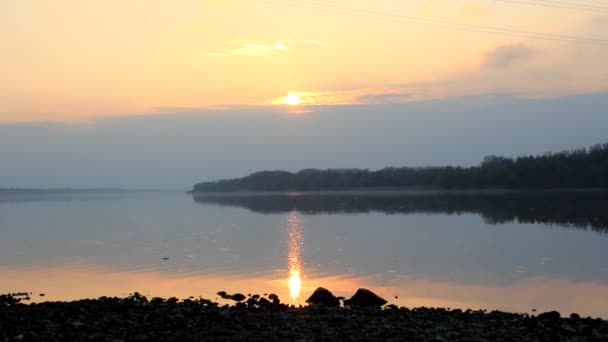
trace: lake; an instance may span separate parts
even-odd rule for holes
[[[249,293],[277,293],[284,302],[301,304],[318,285],[328,288],[336,295],[349,297],[359,288],[368,288],[396,305],[501,310],[520,312],[557,310],[564,314],[577,313],[608,318],[608,212],[608,192],[435,193],[267,194],[242,194],[194,196],[179,192],[108,192],[87,192],[0,194],[0,293],[33,292],[32,300],[66,300],[107,296],[125,296],[136,291],[149,296],[187,298],[191,296],[215,299],[218,291]]]

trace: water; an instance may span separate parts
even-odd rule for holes
[[[396,305],[504,310],[522,312],[557,310],[564,314],[575,313],[608,318],[608,252],[608,194],[602,192],[582,193],[458,194],[419,194],[287,195],[192,196],[176,192],[87,192],[83,193],[0,194],[0,293],[28,291],[34,293],[33,300],[63,300],[98,297],[103,295],[124,296],[135,291],[151,296],[187,298],[191,296],[215,299],[217,291],[252,293],[277,293],[285,302],[301,304],[318,285],[328,288],[335,294],[348,297],[361,287],[371,289]]]

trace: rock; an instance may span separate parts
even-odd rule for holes
[[[566,334],[573,335],[577,333],[576,329],[571,326],[567,324],[562,324],[561,327],[562,332],[565,332]]]
[[[548,311],[550,312],[545,312],[538,315],[538,318],[541,319],[558,319],[562,316],[561,315],[559,312],[555,311]]]
[[[230,319],[230,318],[232,315],[231,311],[228,309],[224,309],[220,311],[220,317],[224,318],[225,319]]]
[[[311,304],[316,304],[328,306],[339,306],[339,302],[338,298],[333,295],[330,291],[324,288],[318,287],[313,293],[305,302]]]
[[[249,298],[246,302],[249,307],[253,307],[258,304],[258,303],[257,299],[253,298]]]
[[[538,318],[534,316],[496,311],[488,312],[456,309],[451,311],[440,308],[416,308],[411,310],[393,305],[385,305],[383,311],[373,307],[344,308],[315,305],[300,307],[271,304],[267,298],[261,298],[257,304],[255,298],[223,305],[201,298],[195,301],[157,298],[152,298],[146,306],[142,295],[134,294],[126,298],[105,297],[67,302],[45,302],[23,305],[12,295],[0,295],[0,341],[95,341],[159,340],[173,342],[203,340],[213,342],[245,340],[274,341],[323,341],[360,340],[379,341],[385,340],[402,341],[468,341],[472,342],[493,341],[608,341],[608,321],[598,318],[581,318],[577,315],[559,319],[557,312],[545,313]],[[331,299],[329,290],[321,289],[316,291]]]
[[[280,304],[280,300],[277,294],[271,293],[268,297],[272,302],[272,303],[276,305]]]
[[[72,322],[71,321],[71,325],[75,328],[79,328],[85,325],[81,322],[77,320]]]
[[[164,303],[164,299],[159,297],[155,297],[151,299],[150,302],[153,305],[159,305]]]
[[[377,295],[369,290],[365,289],[360,289],[354,294],[349,301],[349,305],[360,306],[381,306],[387,303],[387,301]]]
[[[245,299],[246,299],[245,295],[244,295],[240,293],[235,293],[237,294],[233,294],[231,297],[232,300],[239,302]]]

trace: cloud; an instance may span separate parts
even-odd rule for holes
[[[325,105],[393,104],[442,99],[458,96],[466,96],[488,94],[508,94],[520,98],[555,98],[561,96],[608,91],[608,74],[601,66],[605,65],[607,51],[601,46],[560,45],[556,46],[539,44],[537,47],[520,41],[520,43],[498,45],[480,54],[483,59],[478,68],[460,71],[434,80],[402,83],[378,84],[353,88],[333,88],[311,89],[289,89],[300,96],[301,104],[306,106]],[[270,99],[265,102],[272,105],[284,105],[286,93]],[[598,17],[592,22],[597,26],[604,26],[604,19]]]
[[[275,47],[264,44],[249,43],[234,49],[230,50],[231,55],[250,56],[264,56],[269,54],[273,52]],[[283,51],[283,49],[277,49],[277,51]]]
[[[512,44],[499,46],[492,50],[486,53],[483,65],[490,68],[506,68],[517,63],[528,60],[532,54],[534,50],[530,47],[521,43],[516,44]]]
[[[459,71],[434,80],[397,83],[378,83],[349,88],[289,89],[300,96],[300,104],[308,107],[320,105],[398,104],[443,99],[452,97],[488,94],[507,94],[520,98],[555,98],[561,96],[608,91],[608,75],[604,67],[608,51],[603,46],[557,45],[533,45],[523,42],[514,43],[498,45],[480,54],[483,60],[477,68]],[[286,93],[266,100],[267,105],[284,105]],[[608,26],[603,17],[595,17],[589,23],[598,30]]]
[[[604,29],[608,28],[608,16],[600,16],[598,15],[591,18],[591,24],[593,27],[600,28],[604,28]]]
[[[204,53],[204,55],[215,57],[218,57],[229,56],[229,54],[218,52],[207,52],[209,53]]]
[[[390,93],[368,94],[362,95],[357,98],[363,103],[370,104],[376,104],[397,103],[401,103],[411,98],[412,94],[405,92],[388,92]]]
[[[413,99],[410,94],[406,89],[399,87],[386,87],[382,88],[366,88],[339,90],[317,91],[295,91],[299,97],[301,105],[338,105],[361,104],[377,104],[400,103],[407,102]],[[273,105],[282,105],[286,103],[286,97],[284,95],[269,99],[267,103]]]
[[[319,40],[303,40],[283,39],[279,39],[278,42],[294,44],[306,44],[323,45],[327,45],[327,43]]]
[[[305,40],[281,39],[274,41],[262,41],[250,40],[239,38],[235,38],[225,42],[225,44],[234,46],[236,46],[228,50],[219,52],[215,51],[202,53],[204,55],[213,57],[236,56],[258,57],[276,54],[286,53],[291,50],[290,46],[301,45],[328,45],[324,42],[319,40]]]

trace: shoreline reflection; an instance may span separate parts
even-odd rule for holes
[[[608,213],[605,209],[608,205],[608,191],[582,191],[482,192],[364,192],[342,193],[301,193],[296,195],[288,193],[221,193],[195,194],[193,198],[195,202],[205,205],[215,205],[245,208],[253,212],[263,214],[274,214],[295,212],[306,215],[331,214],[367,214],[371,212],[390,214],[460,214],[469,213],[481,216],[487,224],[524,223],[555,225],[560,227],[586,230],[590,229],[596,233],[608,234]]]

